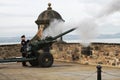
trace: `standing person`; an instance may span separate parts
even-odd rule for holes
[[[25,56],[26,58],[27,52],[26,54],[27,42],[25,38],[25,35],[22,35],[21,38],[21,46],[22,46],[20,51],[21,51],[23,59]],[[23,67],[24,66],[28,66],[26,64],[26,61],[22,62]]]

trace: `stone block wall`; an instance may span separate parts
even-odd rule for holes
[[[54,54],[55,59],[60,59],[72,61],[75,60],[79,60],[81,52],[81,45],[80,44],[70,43],[62,43],[64,44],[60,43],[56,43],[58,44],[55,44],[51,47],[53,48],[52,51],[53,56]]]
[[[15,44],[11,45],[0,45],[0,58],[4,59],[2,58],[8,58],[17,57],[21,56],[20,49],[21,45],[20,47],[20,44]]]
[[[116,66],[120,67],[120,44],[116,44],[100,43],[94,43],[90,45],[92,53],[92,55],[88,56],[87,56],[83,54],[81,54],[81,51],[83,46],[78,43],[55,43],[54,45],[53,43],[52,49],[51,51],[55,59],[60,60],[69,61],[78,62],[84,64],[99,64],[111,66]],[[6,58],[17,57],[21,56],[20,49],[21,45],[20,47],[20,44],[16,44],[12,45],[0,45],[0,58],[3,58],[1,59]]]
[[[102,43],[94,43],[90,45],[92,53],[92,55],[88,56],[87,56],[83,54],[81,54],[82,48],[83,46],[78,43],[71,43],[67,44],[67,43],[65,44],[56,44],[58,45],[54,44],[53,46],[53,50],[52,52],[56,60],[57,59],[62,60],[73,61],[78,62],[84,64],[99,64],[111,66],[119,66],[120,68],[120,44],[116,44]]]
[[[91,61],[93,59],[94,60],[95,58],[96,62],[97,63],[104,64],[105,65],[118,66],[120,67],[120,44],[94,44],[92,45],[93,49],[93,53]]]

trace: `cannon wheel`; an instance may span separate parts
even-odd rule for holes
[[[29,61],[30,65],[34,67],[39,65],[39,62],[36,60],[32,60],[34,61]]]
[[[49,53],[44,53],[40,54],[40,55],[38,59],[39,63],[39,65],[42,67],[51,67],[53,63],[54,59],[53,61],[53,55]]]

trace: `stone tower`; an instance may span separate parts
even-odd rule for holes
[[[40,14],[35,22],[38,26],[38,32],[36,36],[38,38],[40,38],[42,36],[42,32],[49,26],[50,22],[51,22],[55,19],[56,19],[60,20],[64,22],[64,21],[59,13],[53,10],[52,11],[51,3],[48,3],[48,7],[47,10],[44,11]],[[62,41],[62,37],[61,36],[60,41]]]

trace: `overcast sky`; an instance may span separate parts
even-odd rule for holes
[[[0,37],[3,36],[20,36],[23,34],[27,35],[28,36],[33,36],[36,34],[38,26],[35,24],[35,21],[41,12],[42,12],[47,9],[48,5],[47,5],[49,2],[52,3],[52,9],[56,11],[61,14],[61,15],[66,22],[73,22],[78,21],[85,18],[86,17],[93,17],[97,15],[104,7],[107,4],[111,2],[111,0],[0,0]],[[120,14],[119,12],[115,12],[115,13],[108,16],[107,17],[100,20],[100,24],[103,24],[99,27],[98,27],[100,34],[113,34],[120,33]]]

